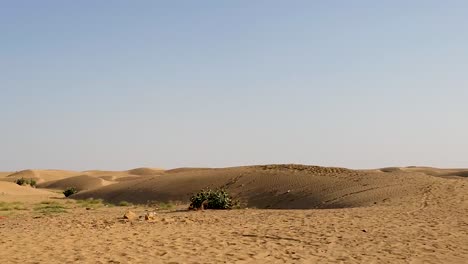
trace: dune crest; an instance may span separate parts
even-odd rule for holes
[[[141,167],[143,168],[137,168],[130,170],[126,171],[130,174],[133,175],[144,176],[160,174],[165,171],[163,169],[153,168],[145,168]]]
[[[113,182],[102,179],[97,177],[93,177],[88,175],[78,175],[80,176],[75,176],[54,181],[51,181],[39,184],[38,187],[42,188],[55,189],[64,190],[70,187],[74,187],[79,191],[95,189],[112,184]]]

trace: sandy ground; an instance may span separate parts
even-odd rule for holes
[[[102,204],[81,203],[71,199],[66,199],[56,191],[17,186],[4,175],[0,182],[0,228],[0,258],[3,263],[61,263],[65,262],[88,263],[466,263],[468,256],[468,178],[462,177],[465,170],[448,170],[449,177],[440,169],[435,176],[416,168],[361,171],[309,168],[286,168],[280,167],[265,171],[264,167],[246,168],[232,168],[222,171],[226,178],[219,179],[217,170],[196,170],[186,170],[171,172],[167,175],[144,170],[144,176],[118,172],[113,179],[136,177],[83,191],[82,194],[103,195],[96,198],[137,196],[137,200],[146,195],[155,198],[185,198],[191,186],[181,189],[191,178],[197,188],[207,183],[224,185],[240,172],[244,175],[228,187],[247,203],[259,208],[274,207],[283,209],[244,209],[224,211],[185,211],[186,204],[165,210],[160,206],[106,206]],[[142,219],[123,221],[122,216],[129,209],[141,217],[148,211],[156,211],[156,221],[149,222]],[[144,186],[154,181],[167,187],[155,190],[166,193],[161,196],[151,194]],[[266,195],[251,194],[249,190],[259,191],[261,185]],[[289,193],[282,193],[285,177]],[[96,177],[106,176],[108,181],[112,175],[99,173]],[[311,208],[288,209],[288,202],[291,208],[305,207],[310,203]],[[179,188],[179,193],[174,192],[174,184]],[[313,190],[322,192],[305,195]],[[77,172],[66,177],[80,176]],[[332,189],[327,183],[338,187]],[[41,172],[35,172],[39,179]]]

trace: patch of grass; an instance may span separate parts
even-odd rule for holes
[[[132,206],[133,204],[129,202],[125,201],[120,201],[118,204],[118,206]]]
[[[98,199],[88,198],[89,199],[81,200],[76,200],[76,204],[77,204],[82,207],[91,208],[98,208],[106,205],[103,201],[102,199]]]
[[[23,210],[27,210],[21,202],[9,202],[11,203],[5,202],[0,202],[0,211],[6,211]]]
[[[54,204],[58,204],[58,202],[49,200],[45,200],[47,201],[41,201],[40,204],[43,205]]]
[[[173,204],[170,200],[169,202],[161,202],[157,204],[157,208],[161,210],[169,210],[174,208],[175,207],[174,202]]]
[[[59,203],[54,201],[43,201],[37,205],[34,209],[34,211],[45,214],[62,213],[68,212],[67,211],[68,208],[65,207]]]

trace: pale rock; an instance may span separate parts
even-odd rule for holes
[[[126,219],[127,219],[131,221],[136,219],[137,217],[137,216],[134,212],[130,211],[128,211],[124,214],[123,218]]]

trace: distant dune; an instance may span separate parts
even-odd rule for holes
[[[419,167],[413,166],[411,167],[401,168],[401,170],[408,172],[415,172],[422,173],[433,176],[444,177],[458,176],[459,177],[468,177],[468,169],[445,169],[426,167]]]
[[[58,170],[24,170],[18,172],[12,173],[6,176],[6,179],[10,181],[14,181],[16,179],[22,178],[33,179],[37,181],[39,183],[57,180],[70,177],[79,175],[79,172],[72,171]]]
[[[155,175],[163,173],[164,171],[163,169],[151,168],[138,168],[127,171],[127,172],[132,175],[146,176],[151,175]]]
[[[128,178],[121,182],[77,194],[73,198],[101,198],[111,202],[128,201],[135,203],[144,203],[148,201],[188,201],[192,194],[203,188],[225,188],[248,207],[290,209],[297,208],[303,209],[314,208],[338,208],[368,206],[385,203],[399,204],[406,200],[417,199],[422,195],[426,189],[440,179],[424,173],[414,173],[398,168],[385,169],[372,171],[362,171],[339,168],[331,168],[315,166],[293,165],[268,165],[266,166],[254,166],[214,169],[192,169],[188,168],[169,170],[159,176],[147,176],[139,178]]]
[[[42,188],[57,189],[64,190],[70,187],[75,187],[78,191],[89,190],[99,188],[113,183],[114,182],[104,180],[100,178],[86,175],[80,175],[62,179],[61,180],[51,181],[39,184],[38,187]]]
[[[13,173],[11,172],[0,172],[0,179],[5,177]]]
[[[0,181],[0,197],[5,195],[10,196],[24,196],[45,195],[50,195],[50,191],[38,189],[27,186],[20,186],[15,183],[3,181]]]
[[[373,170],[357,170],[288,164],[282,164],[210,169],[212,168],[183,168],[167,170],[152,168],[138,168],[125,171],[90,171],[80,172],[57,170],[26,170],[14,173],[2,173],[0,181],[13,181],[21,177],[37,179],[39,188],[64,190],[69,187],[76,187],[80,192],[72,197],[78,199],[91,198],[99,198],[116,203],[123,201],[135,203],[145,203],[149,201],[178,201],[187,202],[192,194],[204,188],[224,188],[243,203],[246,207],[288,209],[337,208],[371,206],[380,204],[395,205],[421,198],[428,189],[442,183],[445,177],[453,178],[468,177],[468,169],[441,169],[425,167],[392,167]]]

